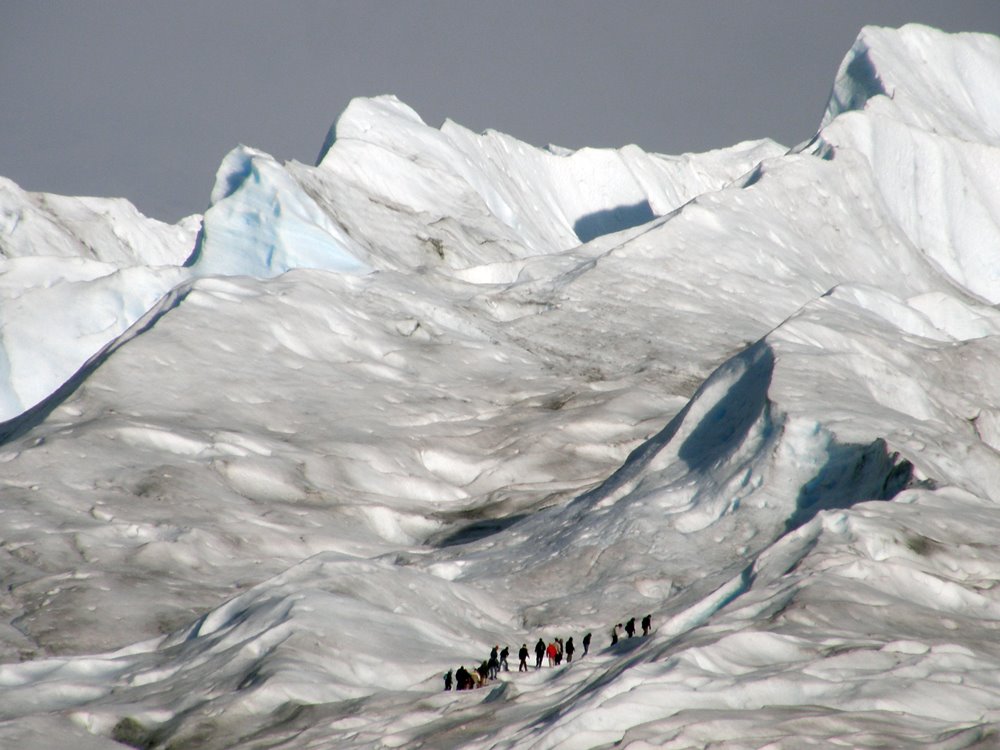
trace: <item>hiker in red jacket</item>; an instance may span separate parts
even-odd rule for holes
[[[554,642],[548,644],[548,646],[546,650],[546,654],[549,662],[549,666],[553,666],[555,663],[557,655],[557,648]]]

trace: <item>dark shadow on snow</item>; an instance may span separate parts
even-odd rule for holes
[[[867,48],[857,50],[846,69],[846,77],[854,84],[846,89],[847,98],[841,98],[835,88],[831,95],[834,112],[838,114],[844,112],[863,109],[865,104],[869,99],[882,95],[889,95]]]
[[[831,443],[827,450],[828,459],[814,477],[801,486],[793,513],[786,520],[784,528],[765,549],[809,522],[822,510],[848,509],[862,502],[891,500],[902,491],[917,484],[914,480],[914,467],[910,461],[899,456],[898,452],[889,452],[885,440],[880,437],[868,445]],[[748,591],[755,582],[758,553],[742,571],[740,585],[732,594],[720,602],[714,611],[719,611]],[[927,481],[920,484],[933,487],[933,482]],[[815,540],[807,548],[815,546]]]
[[[796,500],[796,509],[786,522],[785,533],[791,532],[810,521],[822,510],[845,509],[861,502],[876,500],[890,500],[912,484],[914,467],[910,461],[901,458],[897,452],[889,452],[884,440],[880,437],[868,445],[832,443],[828,450],[828,460],[815,476],[801,487]]]
[[[186,268],[192,268],[200,259],[203,252],[203,246],[205,239],[204,219],[199,228],[192,251],[182,265]]]
[[[768,345],[761,343],[749,349],[745,354],[751,355],[744,372],[729,388],[725,395],[704,415],[679,448],[677,456],[693,469],[711,466],[717,459],[731,452],[743,442],[756,422],[769,407],[768,393],[774,369],[774,354]],[[765,429],[772,429],[769,418]]]
[[[449,532],[442,536],[432,537],[426,543],[439,547],[455,546],[478,541],[485,538],[503,531],[525,518],[528,514],[522,513],[503,518],[489,519],[470,523],[456,530]]]
[[[749,188],[757,184],[764,176],[763,164],[758,164],[752,172],[745,176],[740,187],[744,189]]]
[[[598,237],[642,225],[656,218],[648,200],[644,200],[635,204],[618,206],[612,209],[606,209],[587,214],[577,219],[574,224],[574,231],[581,243],[586,243]]]

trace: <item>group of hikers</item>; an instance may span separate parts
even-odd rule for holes
[[[444,676],[444,690],[467,690],[480,687],[497,678],[501,671],[509,672],[508,658],[511,650],[506,646],[501,649],[498,644],[492,648],[489,658],[483,661],[478,668],[468,669],[463,665],[453,672],[449,670]],[[572,636],[564,642],[562,638],[555,638],[547,645],[542,637],[534,644],[535,668],[540,670],[546,658],[550,667],[561,665],[564,658],[567,663],[572,662],[576,647]],[[610,634],[612,647],[618,642],[620,632],[623,628],[629,639],[636,635],[636,620],[633,616],[624,624],[618,623],[612,627]],[[518,672],[529,672],[528,661],[530,654],[527,644],[523,643],[518,652]],[[641,619],[642,636],[647,636],[651,630],[651,615],[647,615]],[[589,631],[583,636],[581,643],[583,650],[581,658],[589,652],[592,635]]]
[[[636,627],[634,616],[625,623],[624,628],[628,638],[632,638],[635,634]],[[647,615],[641,620],[642,636],[648,635],[651,629],[651,615]],[[620,622],[611,629],[611,645],[615,645],[619,639],[619,631],[624,627]]]

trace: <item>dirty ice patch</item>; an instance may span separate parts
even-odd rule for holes
[[[192,266],[197,275],[240,275],[269,279],[294,268],[308,268],[362,274],[372,270],[360,258],[363,250],[324,213],[282,166],[267,154],[245,147],[239,147],[228,154],[219,169],[212,195],[212,206],[205,214],[202,237],[196,250]]]
[[[212,466],[236,492],[248,498],[261,502],[279,501],[294,502],[304,500],[308,490],[300,468],[278,458],[258,456],[248,457],[231,456],[213,461]]]

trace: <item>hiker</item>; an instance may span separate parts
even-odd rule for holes
[[[641,621],[642,632],[643,636],[647,636],[651,629],[651,615],[647,614]]]
[[[564,652],[563,642],[561,638],[555,638],[554,642],[556,646],[555,665],[557,666],[561,664]]]
[[[451,669],[444,676],[444,691],[451,691],[452,689],[453,678]]]
[[[457,670],[455,675],[456,681],[456,689],[460,691],[470,689],[472,685],[471,676],[464,666],[460,666]]]
[[[509,648],[505,645],[503,649],[500,652],[499,656],[500,664],[504,672],[509,672],[508,658],[509,654]]]
[[[546,647],[543,639],[539,638],[539,639],[535,646],[535,653],[536,657],[535,670],[540,669],[542,665],[542,661],[546,651]]]
[[[618,630],[622,628],[622,624],[618,623],[612,628],[611,633],[611,645],[613,646],[617,644],[619,636]]]
[[[550,667],[554,666],[557,652],[556,646],[554,642],[550,642],[546,650],[548,661]]]
[[[571,662],[575,648],[572,636],[566,642],[565,646],[565,650],[567,663]]]
[[[479,688],[484,684],[485,680],[484,672],[482,672],[483,666],[476,668],[468,672],[469,679],[468,688],[469,689]]]
[[[489,679],[496,679],[499,671],[500,665],[498,657],[498,646],[494,646],[490,654],[487,664],[487,675]]]
[[[634,636],[636,628],[635,625],[635,618],[631,617],[625,625],[625,630],[628,638],[632,638]]]
[[[519,672],[524,671],[528,671],[527,660],[529,653],[525,642],[522,646],[519,651]]]
[[[479,685],[485,684],[489,676],[490,669],[488,660],[484,660],[481,664],[476,670],[480,678]]]
[[[584,656],[586,656],[589,651],[589,647],[591,642],[592,634],[588,631],[583,638],[582,642],[584,649]]]

